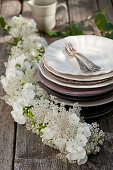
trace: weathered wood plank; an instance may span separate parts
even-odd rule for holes
[[[15,125],[10,113],[11,109],[11,107],[6,104],[3,100],[0,100],[0,137],[0,169],[3,170],[12,170],[13,166],[14,144]],[[0,12],[3,17],[8,21],[13,15],[18,15],[20,11],[21,7],[19,3],[19,2],[13,0],[13,2],[9,0],[5,1],[2,0],[2,9],[0,6]],[[7,55],[6,54],[9,48],[10,47],[6,45],[6,42],[10,40],[11,37],[3,33],[5,32],[1,31],[0,34],[0,76],[5,73],[4,61],[7,59]],[[4,96],[4,92],[1,83],[0,85],[0,96]],[[0,0],[0,4],[1,6],[1,2]],[[15,7],[18,6],[17,8]]]
[[[20,0],[12,0],[14,1],[6,0],[2,0],[2,3],[1,14],[4,18],[7,23],[11,18],[12,17],[16,15],[19,15],[21,10],[21,5],[19,1]],[[9,45],[6,45],[8,40],[9,42],[11,38],[11,36],[7,35],[2,31],[0,33],[1,33],[0,36],[0,59],[5,60],[7,59],[7,53],[10,47]]]
[[[20,0],[3,0],[2,3],[2,8],[1,12],[3,17],[4,17],[7,22],[11,19],[10,18],[16,15],[19,15],[21,10],[21,5],[19,1]]]
[[[22,16],[28,19],[31,19],[32,17],[32,12],[30,7],[28,3],[27,4],[27,0],[24,0],[23,3],[23,5]]]
[[[93,25],[92,24],[94,25],[93,21],[87,21],[87,17],[90,16],[94,15],[93,14],[93,11],[97,9],[98,9],[97,4],[95,0],[75,0],[77,1],[73,0],[69,0],[68,2],[69,12],[70,23],[76,23],[87,24],[90,26],[86,27],[83,28],[85,34],[94,34],[94,29],[96,28],[91,28],[93,27],[89,25]]]
[[[2,4],[2,0],[0,0],[0,14],[1,12]]]
[[[106,134],[105,139],[104,145],[102,147],[101,152],[97,155],[97,159],[100,160],[100,167],[103,167],[101,168],[108,170],[106,169],[112,170],[113,168],[113,110],[112,112],[100,118],[98,121],[100,125],[100,126]]]
[[[14,122],[10,114],[11,108],[11,107],[6,104],[3,100],[0,100],[0,130],[1,128],[0,133],[0,168],[4,170],[6,170],[4,169],[10,170],[12,169],[13,155],[13,150],[14,134]],[[0,85],[0,95],[3,95],[3,90],[1,84]]]
[[[67,9],[62,7],[58,8],[58,10],[56,12],[56,25],[54,29],[56,31],[62,31],[69,23],[68,8]],[[60,38],[56,37],[57,38],[53,37],[50,37],[45,34],[44,35],[44,36],[46,39],[48,43],[49,44],[50,44],[56,40]],[[67,5],[66,0],[58,0],[58,4],[64,3],[67,7]]]
[[[104,0],[98,0],[98,7],[101,8],[105,8],[106,10],[106,16],[108,20],[108,21],[113,23],[113,5],[111,0],[106,0],[108,1]]]
[[[48,170],[64,170],[68,169],[66,168],[67,166],[65,162],[63,165],[62,161],[56,159],[55,156],[58,152],[59,151],[55,150],[52,148],[43,144],[41,141],[40,137],[38,135],[34,134],[30,131],[27,131],[25,127],[20,125],[18,125],[17,132],[16,154],[15,161],[15,170],[19,170],[23,168],[23,169],[28,170]]]

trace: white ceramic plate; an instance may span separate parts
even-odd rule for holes
[[[67,37],[63,39],[58,40],[53,43],[49,46],[47,48],[45,52],[45,57],[47,64],[51,67],[57,72],[62,74],[75,75],[82,75],[88,77],[86,76],[97,75],[101,75],[113,71],[113,40],[111,40],[107,38],[97,36],[89,35],[83,35],[79,36],[73,36]],[[67,42],[71,42],[73,46],[77,51],[81,53],[97,65],[101,67],[101,69],[100,71],[88,74],[83,73],[80,69],[78,64],[75,58],[70,58],[65,51],[65,43]]]
[[[42,59],[42,61],[45,67],[48,71],[54,75],[59,77],[60,78],[71,80],[83,82],[87,82],[96,81],[104,80],[107,81],[104,79],[108,79],[113,77],[113,71],[110,72],[105,74],[93,75],[88,76],[80,75],[73,75],[65,74],[58,72],[55,70],[50,66],[49,67],[45,59],[45,55]]]
[[[108,85],[113,84],[113,79],[111,79],[107,81],[97,84],[91,85],[83,85],[79,84],[81,85],[78,84],[64,83],[57,80],[53,77],[51,77],[51,75],[46,73],[44,69],[43,68],[42,60],[40,60],[39,67],[40,70],[42,75],[47,79],[50,80],[50,81],[62,86],[73,88],[96,88],[103,87]]]
[[[104,99],[100,99],[88,101],[83,100],[85,101],[81,101],[77,102],[77,99],[76,101],[72,100],[65,99],[55,95],[57,94],[50,89],[46,88],[45,89],[45,90],[54,96],[55,96],[55,99],[60,102],[64,102],[66,104],[70,106],[73,106],[74,103],[78,103],[78,105],[82,107],[90,107],[103,105],[109,103],[113,101],[113,91],[109,96],[102,98]]]
[[[73,106],[74,103],[78,103],[79,106],[84,107],[88,107],[97,106],[109,103],[113,101],[113,92],[110,96],[103,99],[102,99],[95,101],[89,101],[79,102],[75,102],[71,100],[61,99],[63,98],[57,97],[56,98],[59,102],[63,102],[67,104],[68,105]],[[54,93],[53,95],[55,95]]]

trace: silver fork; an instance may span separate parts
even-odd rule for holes
[[[72,57],[74,57],[72,56],[76,57],[78,63],[81,70],[85,73],[92,73],[93,71],[86,66],[75,54],[73,56],[72,54],[66,46],[65,49],[68,55]]]
[[[80,53],[76,51],[76,48],[75,50],[70,42],[68,42],[64,45],[67,45],[65,46],[66,52],[67,50],[69,54],[70,52],[70,56],[75,56],[77,59],[77,55],[80,57],[79,60],[80,58],[85,60],[86,64],[89,66],[89,70],[91,70],[93,72],[99,71],[101,68],[100,67],[96,65],[88,59],[83,55]],[[88,68],[86,65],[85,66]],[[78,59],[77,60],[78,62]],[[83,62],[83,64],[84,64],[84,63]]]

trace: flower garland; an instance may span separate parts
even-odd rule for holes
[[[64,160],[68,160],[71,164],[76,162],[80,165],[86,163],[88,158],[87,156],[92,153],[94,154],[100,151],[100,145],[102,145],[104,136],[104,133],[101,129],[100,131],[97,123],[87,124],[80,116],[80,108],[77,103],[67,110],[64,103],[58,103],[53,96],[47,94],[40,86],[38,82],[37,73],[38,63],[41,57],[43,56],[45,48],[47,47],[47,43],[45,39],[39,36],[38,31],[36,28],[36,24],[34,20],[26,21],[22,16],[16,17],[16,16],[11,19],[8,25],[4,28],[7,29],[14,39],[13,47],[11,48],[11,52],[7,63],[5,63],[6,70],[5,75],[1,77],[1,82],[6,93],[7,94],[3,97],[6,102],[7,103],[12,106],[13,110],[11,114],[15,121],[20,124],[25,124],[27,129],[32,131],[37,134],[39,134],[42,139],[43,143],[60,150],[59,157]]]

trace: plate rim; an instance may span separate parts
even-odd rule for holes
[[[108,85],[113,84],[113,79],[111,80],[105,81],[107,82],[111,81],[110,82],[109,84],[104,84],[103,86],[103,83],[100,83],[96,85],[98,86],[94,85],[85,85],[87,86],[81,85],[72,85],[68,83],[59,82],[59,81],[52,78],[51,79],[49,74],[49,78],[47,74],[45,76],[45,71],[41,69],[43,69],[40,65],[42,61],[41,59],[39,63],[39,68],[43,76],[49,80],[53,82],[62,86],[73,88],[96,88],[103,87]]]
[[[69,93],[67,89],[67,92],[63,92],[62,87],[63,89],[62,85],[61,88],[60,92],[54,89],[53,87],[55,83],[52,82],[44,77],[41,73],[39,69],[38,70],[38,76],[40,77],[39,80],[41,83],[45,85],[52,90],[53,90],[60,93],[65,95],[69,95],[73,97],[79,97],[77,96],[82,97],[90,97],[94,96],[101,95],[105,94],[113,90],[113,87],[106,91],[105,90],[104,88],[103,91],[98,93],[97,91],[95,95],[94,92],[96,90],[92,90],[92,89],[88,91],[89,93],[86,94],[85,92],[87,92],[87,91],[82,91],[82,94],[79,94],[79,90],[78,92],[76,88],[75,91],[73,88],[73,91],[77,94],[73,94],[73,92],[71,93],[70,91]],[[51,83],[53,83],[53,84],[51,87],[50,84]],[[57,84],[56,84],[56,86],[61,86]],[[50,82],[50,83],[47,82],[46,81],[46,80]],[[90,93],[94,93],[92,94],[88,94]]]
[[[93,77],[91,76],[95,77],[96,76],[97,77],[101,75],[101,76],[106,74],[113,73],[113,68],[112,70],[107,72],[108,73],[101,73],[97,75],[90,75],[84,74],[76,75],[72,73],[67,74],[67,73],[60,72],[54,68],[52,66],[52,68],[56,74],[57,71],[58,75],[60,73],[62,75],[76,76],[76,79],[78,75],[80,77],[81,75],[81,80],[85,78],[86,79],[88,79],[86,78],[90,76]],[[113,43],[113,40],[109,39],[105,37],[98,36],[92,35],[80,35],[76,36],[68,36],[68,37],[57,40],[58,41],[60,41],[64,39],[65,40],[70,37],[70,38],[73,37],[89,37],[95,39],[96,38],[100,40],[100,39],[105,40],[106,40]],[[55,41],[49,45],[46,49],[45,52],[45,54],[46,56],[46,52],[49,47],[53,44],[57,42]],[[49,64],[49,63],[47,64],[51,67]],[[112,75],[113,77],[113,74]]]
[[[105,79],[109,79],[109,78],[113,77],[113,71],[110,72],[105,74],[101,74],[96,76],[92,75],[93,76],[87,76],[77,75],[70,77],[66,77],[68,76],[72,76],[68,74],[63,75],[65,74],[58,72],[52,68],[52,67],[47,64],[45,58],[44,60],[45,56],[45,54],[42,58],[42,62],[43,62],[46,69],[53,74],[62,78],[70,80],[74,80],[79,82],[80,81],[85,81],[83,82],[90,81],[88,82],[92,81],[96,81]],[[89,78],[94,78],[92,79],[87,79]],[[80,77],[82,78],[77,78]]]

